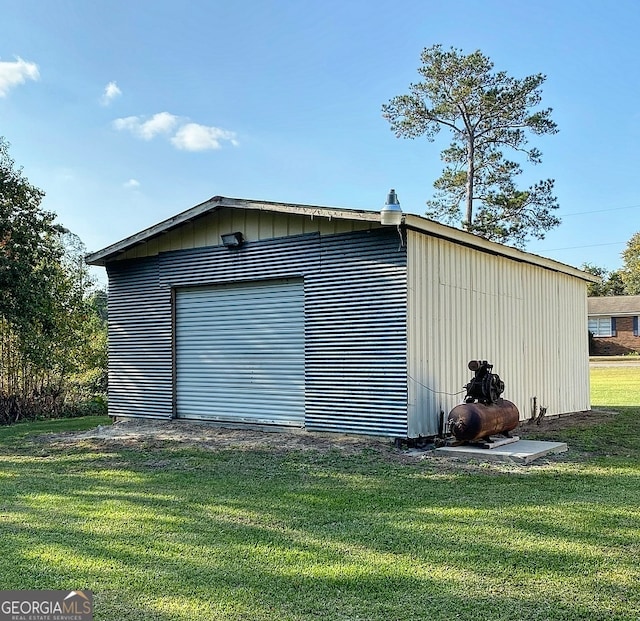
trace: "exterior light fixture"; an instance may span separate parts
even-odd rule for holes
[[[245,240],[243,234],[240,232],[233,232],[235,233],[222,234],[221,237],[223,245],[228,248],[238,248],[243,245]]]
[[[380,212],[381,218],[381,224],[384,226],[400,226],[402,222],[402,212],[395,190],[392,188],[388,194],[386,202]]]

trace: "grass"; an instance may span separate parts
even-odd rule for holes
[[[25,588],[93,589],[96,621],[241,620],[534,620],[640,620],[640,381],[624,368],[593,369],[593,402],[600,407],[620,411],[601,424],[569,429],[571,452],[541,464],[523,467],[482,463],[453,463],[440,459],[409,460],[392,450],[367,450],[357,453],[283,450],[213,450],[157,441],[128,445],[87,441],[73,445],[53,441],[47,434],[84,429],[106,422],[104,418],[76,419],[19,425],[0,429],[0,589]]]
[[[617,408],[621,406],[640,406],[640,366],[623,366],[619,367],[596,367],[591,370],[591,383],[592,401],[595,407]]]

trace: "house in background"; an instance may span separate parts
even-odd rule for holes
[[[636,352],[640,354],[640,341],[638,321],[640,314],[640,295],[632,296],[588,297],[588,329],[592,336],[592,355],[622,355]]]
[[[471,375],[466,364],[473,359],[488,359],[506,383],[505,397],[517,404],[523,419],[529,418],[535,402],[551,415],[589,410],[588,337],[583,325],[587,310],[586,284],[596,278],[570,266],[504,246],[415,215],[403,214],[400,226],[383,226],[378,212],[216,197],[86,257],[89,264],[105,266],[109,276],[109,412],[112,417],[200,420],[230,425],[263,425],[408,438],[437,435],[440,415],[460,403]]]

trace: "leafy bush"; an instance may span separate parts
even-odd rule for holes
[[[12,423],[22,419],[54,418],[78,411],[103,409],[106,398],[106,292],[95,291],[84,260],[85,248],[80,239],[55,222],[55,214],[42,210],[39,205],[45,193],[30,184],[8,155],[8,143],[0,136],[0,424]]]

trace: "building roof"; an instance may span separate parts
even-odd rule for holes
[[[640,295],[634,296],[623,296],[591,297],[588,298],[588,314],[591,316],[599,315],[608,316],[633,316],[640,315]]]
[[[380,211],[372,211],[316,206],[214,196],[210,199],[172,217],[100,250],[87,255],[86,260],[87,264],[104,266],[108,262],[115,259],[122,253],[137,245],[162,235],[181,225],[196,219],[208,213],[225,208],[276,212],[334,219],[356,220],[380,224]],[[441,224],[418,215],[403,214],[403,224],[409,229],[418,231],[427,235],[449,240],[455,243],[481,251],[567,274],[589,282],[598,282],[599,278],[568,265],[487,240],[462,230]]]

